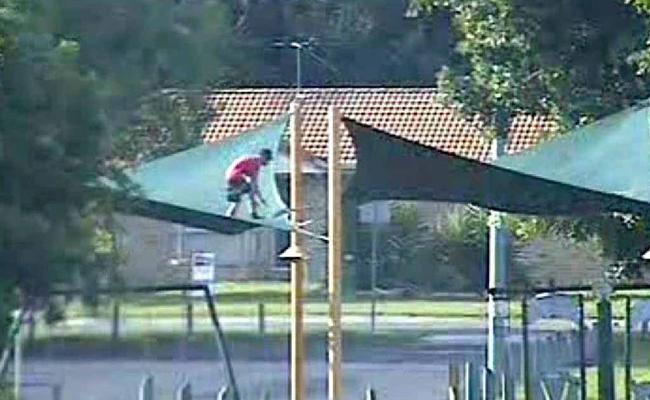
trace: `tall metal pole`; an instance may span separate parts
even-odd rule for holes
[[[328,158],[328,229],[329,235],[328,258],[328,285],[329,307],[328,346],[328,400],[342,400],[342,363],[341,296],[342,264],[342,227],[341,216],[342,216],[340,155],[339,145],[340,141],[340,134],[339,130],[340,120],[339,112],[334,106],[330,106],[328,112],[329,153]]]
[[[301,82],[302,78],[302,70],[301,61],[302,44],[298,44],[296,48],[296,79],[297,93],[300,93],[302,84]]]
[[[487,364],[492,376],[499,381],[504,370],[503,365],[505,354],[505,336],[509,327],[509,304],[506,296],[490,294],[488,300],[488,345]],[[508,285],[507,244],[506,232],[502,224],[503,216],[501,212],[491,211],[489,227],[489,289],[506,289]],[[504,138],[497,137],[492,142],[492,160],[496,159],[504,153],[506,142]],[[502,389],[495,386],[495,393],[498,397]]]
[[[522,342],[523,364],[523,374],[524,396],[524,400],[532,400],[531,385],[530,363],[529,344],[528,317],[528,309],[527,294],[524,294],[521,305],[522,319]]]
[[[599,349],[598,362],[598,378],[599,400],[610,400],[615,398],[615,394],[613,345],[612,316],[611,302],[609,297],[609,293],[601,293],[598,305],[598,345]]]
[[[378,223],[377,223],[379,207],[376,201],[373,204],[373,209],[374,221],[372,226],[371,251],[372,252],[371,257],[371,332],[374,333],[376,328],[376,314],[377,292],[376,293],[377,275],[378,259],[377,255],[378,239],[379,234],[378,229]]]
[[[584,298],[583,294],[578,294],[579,306],[579,329],[578,333],[579,337],[580,379],[580,400],[587,400],[586,379],[586,354],[585,331],[585,317]]]
[[[291,400],[304,400],[306,395],[305,386],[305,359],[304,318],[304,299],[303,292],[304,288],[305,262],[303,248],[303,237],[293,229],[291,235],[291,247],[294,251],[294,255],[291,259]],[[295,100],[290,106],[290,125],[291,129],[290,150],[290,204],[292,216],[291,220],[294,225],[305,220],[304,215],[304,198],[302,188],[302,162],[301,125],[300,106]]]
[[[22,322],[20,319],[22,318],[22,314],[19,310],[15,312],[15,317],[18,321],[18,328],[15,335],[14,340],[14,398],[17,400],[21,400],[22,374],[22,329]]]
[[[625,301],[625,316],[626,320],[625,343],[625,400],[631,400],[632,382],[632,336],[631,305],[631,300],[630,296],[626,296]]]

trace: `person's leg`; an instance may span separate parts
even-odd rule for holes
[[[256,200],[255,197],[252,192],[248,193],[250,204],[251,210],[251,214],[252,218],[256,219],[260,219],[261,218],[258,212],[258,205]]]
[[[226,214],[228,217],[232,217],[236,215],[238,211],[239,207],[241,203],[241,193],[242,189],[238,186],[230,185],[227,190],[227,200],[232,204],[227,208]]]
[[[240,204],[240,202],[234,202],[236,203],[231,203],[226,212],[226,214],[228,217],[232,217],[236,215],[238,211]]]

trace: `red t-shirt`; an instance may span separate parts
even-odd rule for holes
[[[251,156],[236,161],[229,169],[227,173],[227,179],[229,184],[240,184],[246,181],[243,177],[248,177],[254,180],[258,177],[260,170],[263,165],[263,161],[261,157],[257,156]]]

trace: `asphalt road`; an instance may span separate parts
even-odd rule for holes
[[[155,382],[155,399],[172,400],[174,389],[187,379],[191,383],[194,399],[214,399],[217,391],[225,383],[220,363],[208,361],[193,361],[79,360],[73,361],[28,359],[24,368],[27,383],[61,383],[63,390],[62,400],[136,400],[139,382],[145,374],[152,374]],[[346,363],[344,367],[345,377],[344,382],[345,398],[352,400],[362,399],[365,388],[371,386],[376,390],[379,399],[399,399],[426,400],[445,399],[447,395],[448,365],[439,363],[435,364],[407,361],[396,363],[366,363],[360,362]],[[288,399],[288,364],[284,362],[249,362],[241,361],[234,364],[243,400],[260,400],[264,391],[270,393],[268,399]],[[308,372],[309,400],[326,400],[326,365],[324,361],[310,362]],[[46,387],[28,387],[24,388],[24,400],[52,400],[51,388]]]

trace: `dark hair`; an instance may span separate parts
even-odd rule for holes
[[[273,158],[271,149],[265,148],[261,150],[260,151],[259,153],[262,158],[266,160],[272,160]]]

